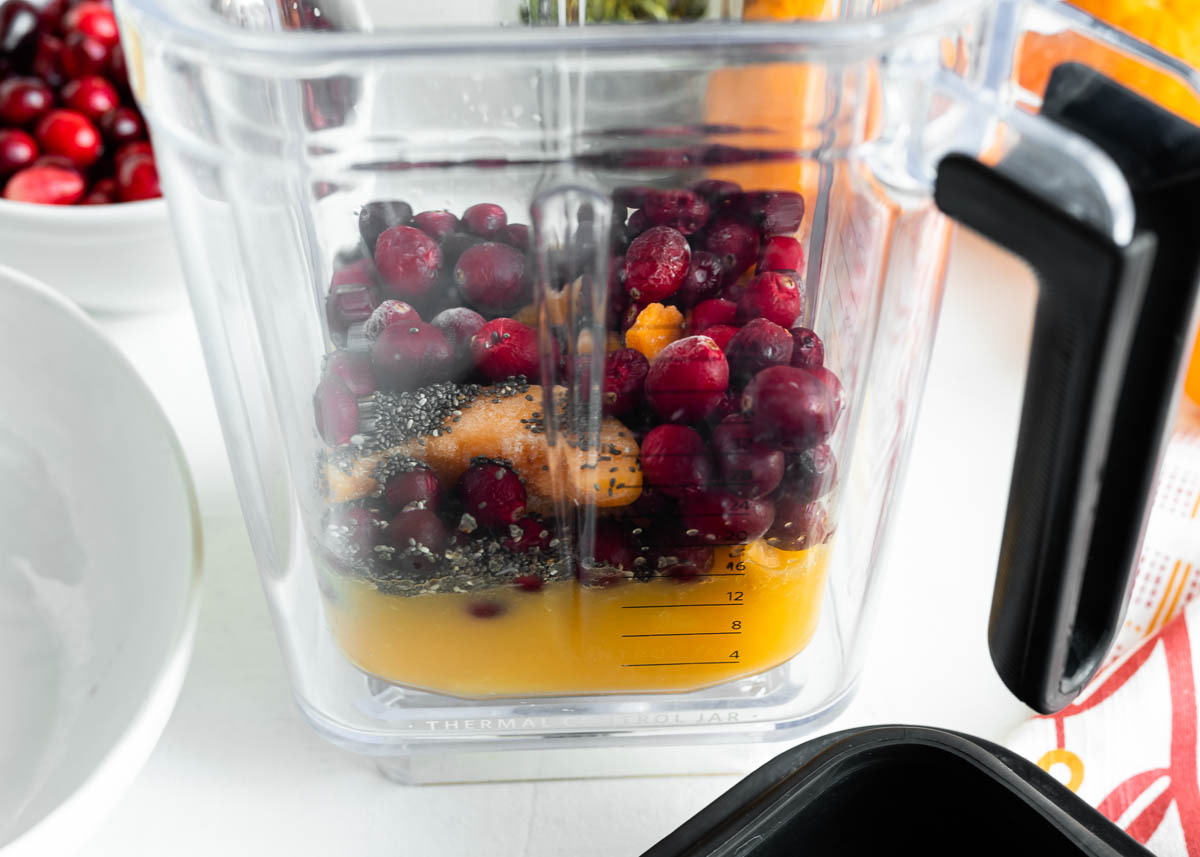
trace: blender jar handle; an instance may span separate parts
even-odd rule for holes
[[[1132,240],[1122,244],[1068,210],[1072,200],[1047,200],[1002,163],[995,169],[963,155],[947,155],[938,166],[934,199],[945,213],[1022,257],[1038,275],[1039,293],[1017,446],[989,628],[989,646],[999,675],[1019,699],[1045,714],[1070,704],[1098,669],[1124,616],[1161,449],[1174,412],[1179,366],[1192,332],[1200,253],[1200,130],[1090,69],[1068,64],[1053,72],[1041,115],[1092,141],[1118,166],[1130,188],[1136,220]]]

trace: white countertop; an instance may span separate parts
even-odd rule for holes
[[[368,764],[323,742],[303,721],[291,698],[235,495],[191,316],[184,310],[149,317],[101,319],[104,328],[128,354],[159,397],[183,444],[196,482],[205,533],[205,591],[192,666],[172,720],[137,782],[83,852],[84,857],[275,857],[407,855],[426,857],[562,857],[635,857],[734,783],[736,776],[655,777],[404,787],[386,781]],[[961,236],[952,260],[941,324],[905,487],[900,496],[875,635],[858,697],[829,730],[885,721],[947,726],[999,741],[1029,713],[1007,693],[992,669],[985,640],[995,562],[1011,465],[1034,296],[1032,279],[1017,263],[970,236]]]

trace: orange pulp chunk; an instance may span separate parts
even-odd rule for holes
[[[460,697],[489,697],[634,692],[675,692],[695,690],[767,670],[792,658],[809,643],[817,627],[829,548],[826,544],[805,551],[781,552],[760,541],[750,545],[717,549],[711,574],[685,582],[661,578],[646,582],[626,581],[610,587],[581,587],[573,581],[553,581],[534,593],[507,586],[474,593],[445,593],[402,596],[385,594],[363,581],[340,580],[326,610],[334,636],[346,656],[362,670],[397,683]],[[501,611],[484,619],[470,614],[471,606],[492,601]]]

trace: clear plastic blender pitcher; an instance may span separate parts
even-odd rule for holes
[[[1017,695],[1042,711],[1064,706],[1094,671],[1120,618],[1194,292],[1195,258],[1179,228],[1192,195],[1175,192],[1191,158],[1189,128],[1083,68],[1059,69],[1045,93],[1018,84],[1026,33],[1073,33],[1191,87],[1189,71],[1056,3],[915,2],[883,13],[846,3],[827,21],[541,26],[517,4],[451,4],[418,21],[411,4],[339,5],[120,0],[135,89],[149,119],[246,518],[298,701],[318,731],[345,747],[385,757],[449,750],[749,741],[791,738],[836,714],[851,695],[868,632],[891,503],[902,475],[933,337],[953,216],[1025,257],[1040,274],[1041,292],[991,629],[996,666]]]

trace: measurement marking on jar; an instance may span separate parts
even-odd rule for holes
[[[696,603],[694,604],[662,604],[640,605],[622,605],[622,609],[654,609],[675,608],[698,607],[737,607],[744,606],[740,603]]]
[[[740,662],[736,660],[724,660],[720,661],[677,662],[653,663],[622,664],[622,667],[651,667],[674,666],[697,665],[711,665],[736,664]]]
[[[631,634],[626,634],[620,635],[625,638],[636,637],[662,637],[685,636],[735,635],[740,635],[741,631],[723,631],[721,632],[689,632],[667,633]]]

